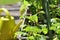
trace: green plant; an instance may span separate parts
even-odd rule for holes
[[[23,35],[25,33],[28,33],[24,35],[26,36],[27,34],[28,39],[27,40],[59,40],[60,38],[59,34],[60,36],[60,24],[59,26],[60,22],[60,18],[59,20],[60,14],[60,9],[59,11],[60,8],[57,7],[57,4],[58,0],[47,0],[49,1],[45,0],[25,0],[22,2],[26,1],[30,4],[29,8],[31,15],[32,16],[25,16],[27,15],[23,16],[21,16],[27,19],[27,23],[25,23],[26,26],[22,28],[24,29],[21,31]],[[43,38],[47,36],[49,38],[45,38],[45,39]],[[23,4],[22,3],[22,5],[23,5]],[[25,6],[26,6],[26,5],[25,4]],[[42,37],[41,38],[41,36],[42,36]],[[37,39],[35,39],[35,38],[36,38]]]
[[[44,32],[42,33],[47,34],[48,31],[46,29],[44,25],[39,25],[43,28],[41,29],[36,26],[31,26],[27,25],[29,26],[25,25],[28,27],[24,28],[21,32],[18,32],[23,36],[25,36],[29,38],[26,40],[46,40],[46,36],[42,35],[39,34],[42,32]],[[17,32],[15,35],[17,35],[19,33]],[[39,30],[39,31],[38,32],[38,30]],[[24,35],[24,33],[25,33],[25,34]]]

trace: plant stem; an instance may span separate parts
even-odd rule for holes
[[[49,40],[52,40],[52,37],[50,29],[49,29],[51,25],[50,18],[49,7],[49,0],[43,0],[42,3],[43,1],[42,5],[43,3],[43,8],[45,12],[47,23],[48,32],[49,36],[48,34],[49,37]]]

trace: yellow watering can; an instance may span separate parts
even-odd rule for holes
[[[3,17],[0,16],[0,40],[11,40],[13,36],[13,35],[18,29],[21,24],[22,24],[23,20],[20,20],[20,21],[16,26],[15,22],[14,17],[10,15],[10,14],[7,9],[3,8],[0,8],[0,15],[1,13],[2,12],[4,11],[6,14],[6,15],[7,16]]]

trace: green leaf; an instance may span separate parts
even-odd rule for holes
[[[45,36],[41,36],[40,40],[47,40],[43,37]]]
[[[37,36],[42,36],[39,34],[34,33],[32,34],[36,37]]]
[[[33,26],[27,26],[24,30],[27,32],[33,32],[34,33],[41,32],[41,29],[37,28],[39,27]]]
[[[42,28],[43,33],[45,34],[49,33],[48,32],[47,28]]]
[[[56,32],[58,34],[60,34],[60,29],[57,29]]]
[[[24,1],[20,8],[20,14],[22,17],[30,4],[26,1]]]
[[[57,27],[50,27],[50,30],[54,30],[55,32],[56,28]]]
[[[35,37],[32,36],[28,37],[28,40],[34,40],[34,38]]]
[[[59,17],[60,15],[60,7],[58,8],[57,9],[57,13],[56,13]]]
[[[48,6],[52,7],[50,8],[55,8],[56,6],[57,5],[52,4]]]
[[[27,18],[29,19],[29,20],[34,22],[38,22],[38,16],[37,15],[33,15]]]
[[[24,33],[25,32],[16,32],[14,36],[15,39],[19,33],[20,35]]]
[[[57,37],[52,40],[59,40]]]

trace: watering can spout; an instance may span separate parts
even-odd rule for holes
[[[19,20],[21,21],[14,27],[13,32],[16,32],[20,26],[22,24],[23,20]]]

